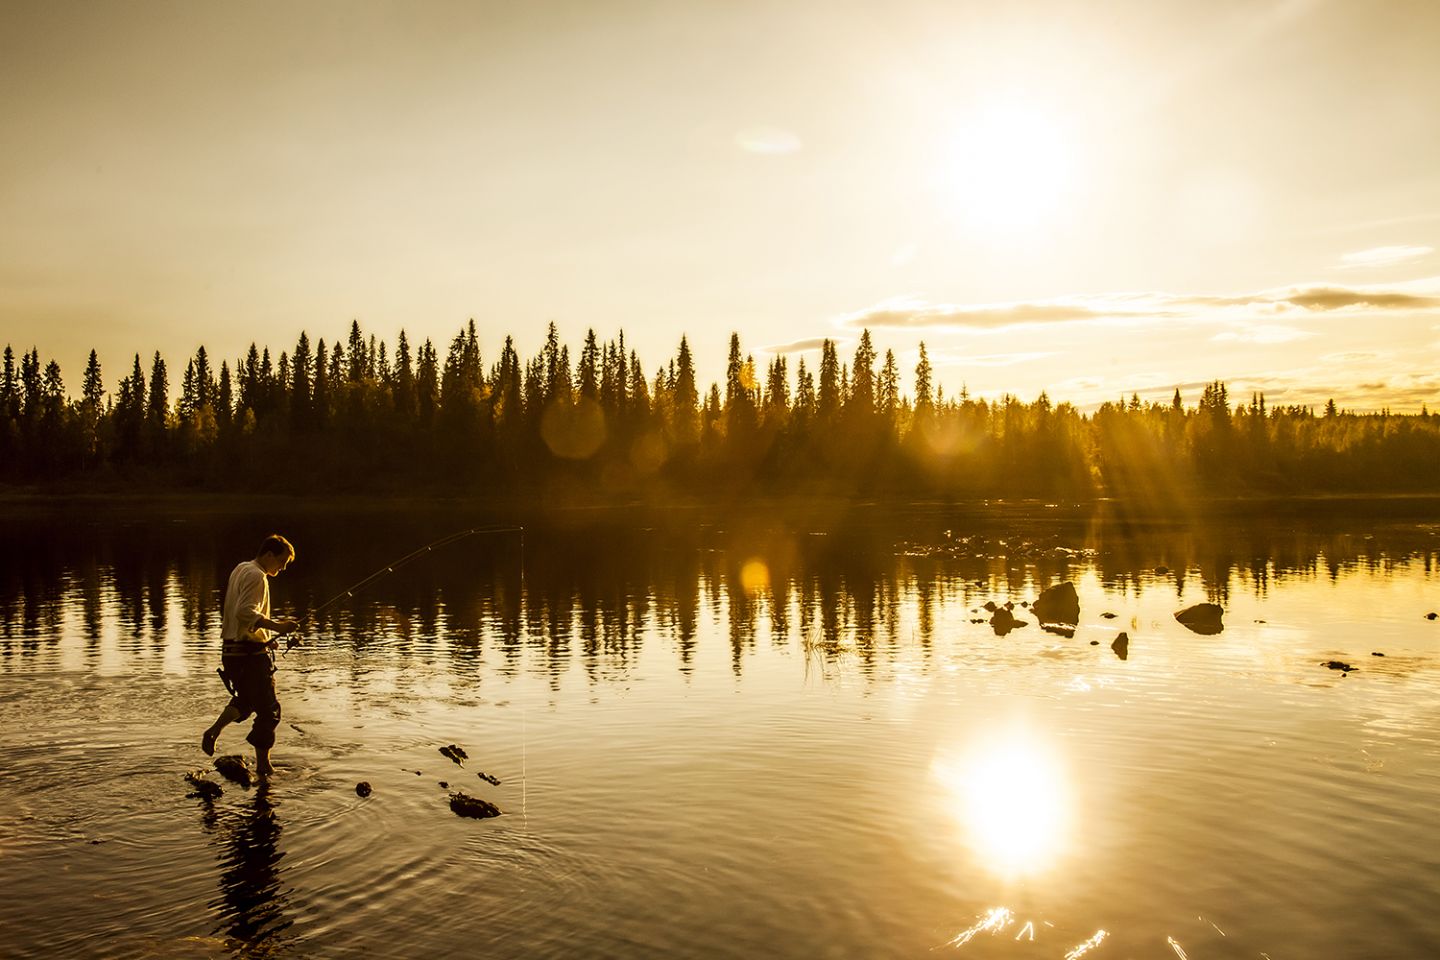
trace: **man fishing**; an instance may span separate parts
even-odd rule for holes
[[[298,629],[298,622],[290,618],[272,619],[268,579],[283,571],[295,557],[295,549],[287,539],[277,534],[265,538],[255,559],[238,564],[230,574],[225,594],[222,623],[222,678],[233,697],[202,737],[202,751],[213,756],[217,738],[227,725],[255,716],[247,741],[255,747],[257,772],[262,778],[275,772],[269,757],[282,712],[275,690],[273,661],[269,654],[277,645],[271,634],[286,635]]]

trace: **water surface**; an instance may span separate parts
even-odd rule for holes
[[[229,786],[214,803],[188,797],[182,773],[205,766],[197,738],[226,699],[216,675],[220,594],[228,569],[274,528],[297,543],[298,561],[271,584],[277,610],[304,613],[413,546],[487,518],[447,509],[193,512],[131,507],[36,510],[8,517],[0,537],[0,949],[5,956],[463,956],[870,957],[1426,957],[1440,952],[1440,828],[1432,811],[1440,782],[1440,626],[1433,505],[1414,503],[1377,511],[1338,506],[1280,516],[1268,509],[1159,521],[1041,505],[891,509],[821,507],[782,515],[691,512],[570,514],[515,534],[477,536],[396,572],[316,618],[307,646],[279,659],[281,775],[265,790]],[[1041,630],[1022,604],[1059,579],[1077,584],[1082,618],[1071,638]],[[482,822],[453,816],[440,781],[498,803],[505,815]],[[1226,608],[1223,633],[1199,636],[1174,621],[1175,610],[1204,600]],[[984,602],[1013,602],[1025,626],[998,637]],[[436,752],[451,742],[470,752],[463,770]],[[245,750],[242,728],[230,728],[221,752]],[[1124,660],[1111,646],[1122,629],[1130,637]]]

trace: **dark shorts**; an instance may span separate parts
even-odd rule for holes
[[[234,692],[230,703],[239,713],[238,721],[243,721],[254,714],[255,720],[247,740],[257,747],[268,748],[274,744],[274,731],[280,722],[281,710],[276,693],[271,659],[266,655],[222,656],[222,669]]]

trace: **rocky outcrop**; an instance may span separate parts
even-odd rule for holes
[[[1129,640],[1127,632],[1121,631],[1112,643],[1111,647],[1119,659],[1123,661],[1128,659],[1128,646]]]
[[[364,798],[370,796],[372,792],[372,785],[367,781],[361,781],[356,784],[355,789],[357,796]]]
[[[451,760],[458,765],[463,766],[465,760],[468,759],[468,755],[464,749],[454,743],[438,748],[439,752]]]
[[[1030,609],[1042,623],[1067,624],[1073,625],[1078,624],[1080,612],[1078,595],[1073,583],[1066,581],[1050,587],[1040,593]]]
[[[449,803],[453,812],[460,816],[480,819],[496,817],[502,814],[500,809],[487,801],[465,794],[462,790],[449,794]]]
[[[1224,628],[1222,619],[1224,611],[1219,605],[1211,603],[1199,603],[1183,609],[1174,614],[1176,620],[1193,632],[1204,635],[1213,635],[1222,632]]]
[[[495,786],[499,786],[502,782],[497,778],[484,772],[478,772],[477,777]]]
[[[1340,671],[1347,673],[1356,670],[1357,668],[1345,662],[1336,660],[1322,661],[1321,665],[1330,669]]]

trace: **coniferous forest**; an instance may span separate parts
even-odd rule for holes
[[[399,336],[392,346],[352,324],[347,338],[329,343],[302,334],[289,350],[252,345],[244,357],[216,362],[203,347],[173,367],[159,354],[130,358],[112,391],[93,350],[75,398],[55,361],[5,347],[0,385],[0,480],[9,485],[138,490],[200,489],[268,493],[345,492],[577,497],[591,500],[796,495],[924,497],[1113,497],[1165,501],[1187,496],[1312,493],[1398,493],[1440,490],[1440,422],[1426,411],[1413,415],[1267,405],[1263,394],[1233,399],[1219,380],[1188,404],[1178,389],[1168,404],[1121,398],[1084,415],[1068,403],[948,394],[936,382],[922,343],[917,367],[902,372],[892,352],[878,356],[867,330],[847,360],[826,340],[816,369],[779,355],[760,367],[732,334],[724,382],[701,388],[689,344],[682,336],[675,356],[648,370],[621,335],[602,344],[592,330],[574,354],[552,326],[538,355],[523,360],[509,336],[494,358],[483,357],[473,320],[443,350]]]

